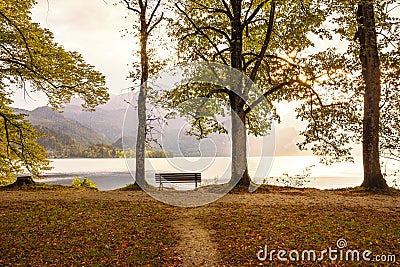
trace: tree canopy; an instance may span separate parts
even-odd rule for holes
[[[178,49],[181,60],[215,62],[228,65],[242,72],[255,82],[257,90],[239,92],[248,103],[233,103],[229,90],[196,84],[179,88],[169,93],[168,105],[174,107],[180,105],[182,101],[195,97],[214,97],[224,101],[226,106],[237,112],[242,110],[246,116],[242,120],[250,134],[261,135],[268,133],[268,108],[273,108],[273,101],[286,101],[300,100],[303,104],[297,110],[297,118],[307,122],[307,127],[300,133],[306,138],[298,144],[301,149],[310,149],[326,163],[352,159],[353,144],[360,144],[363,137],[365,82],[362,72],[365,68],[360,61],[364,53],[360,46],[358,35],[363,28],[358,10],[361,1],[252,1],[197,1],[189,0],[176,3],[178,18],[171,36],[178,41]],[[396,1],[392,0],[383,1],[362,2],[366,5],[373,5],[374,18],[376,22],[377,46],[381,68],[382,98],[379,104],[380,112],[379,142],[381,153],[398,159],[400,129],[399,118],[399,50],[400,27]],[[200,119],[192,124],[206,133],[221,130],[216,125]],[[326,47],[316,47],[315,41],[319,38]],[[240,151],[246,148],[242,145]]]
[[[36,175],[47,163],[44,149],[36,143],[37,134],[25,119],[23,115],[15,115],[10,107],[14,103],[11,99],[17,88],[22,88],[27,95],[32,91],[41,91],[45,93],[51,106],[57,109],[70,101],[73,96],[77,96],[84,100],[83,109],[92,110],[98,105],[104,103],[108,100],[108,94],[105,85],[105,77],[91,65],[86,63],[80,53],[67,51],[53,40],[53,35],[49,30],[41,28],[39,24],[32,21],[30,10],[36,1],[31,0],[15,1],[5,0],[0,3],[0,97],[2,101],[0,108],[1,135],[0,148],[2,152],[1,170],[3,174],[10,175],[21,170],[22,166]]]
[[[308,127],[303,133],[306,138],[301,147],[310,145],[316,154],[333,156],[336,161],[344,157],[351,160],[351,151],[355,144],[360,144],[363,139],[363,133],[370,131],[378,132],[380,156],[398,159],[400,130],[399,123],[400,108],[399,104],[400,98],[399,90],[400,60],[400,20],[397,9],[396,1],[386,0],[384,1],[362,1],[362,5],[372,6],[375,25],[377,54],[378,60],[373,66],[368,66],[362,61],[366,54],[366,49],[360,46],[360,36],[364,30],[364,15],[360,10],[360,1],[332,1],[329,6],[330,13],[329,20],[333,33],[338,34],[342,40],[341,44],[346,48],[345,52],[340,52],[334,49],[327,50],[310,59],[309,66],[319,66],[311,72],[314,77],[320,77],[312,82],[312,86],[318,89],[318,93],[299,109],[299,117],[308,121]],[[377,67],[380,72],[380,97],[375,93],[379,110],[379,127],[375,130],[365,124],[365,117],[370,111],[364,110],[366,98],[366,82],[363,77],[363,73],[368,67]],[[372,163],[364,161],[364,167]]]
[[[187,62],[196,61],[214,62],[229,66],[247,77],[255,85],[233,86],[222,88],[201,84],[185,86],[172,91],[168,95],[168,105],[174,107],[179,106],[184,101],[195,97],[217,98],[229,110],[237,114],[240,121],[236,122],[232,118],[232,178],[243,174],[242,180],[247,186],[250,182],[247,172],[247,165],[245,157],[246,145],[246,131],[255,135],[264,135],[268,133],[271,121],[270,110],[274,111],[272,101],[303,99],[313,91],[304,81],[305,71],[301,52],[314,45],[310,37],[312,33],[322,36],[329,36],[322,26],[326,18],[326,13],[320,1],[238,1],[180,1],[175,4],[178,18],[173,24],[171,36],[177,41],[180,59]],[[203,132],[210,132],[220,129],[208,120],[199,117],[192,125],[198,128]],[[236,128],[240,124],[244,125],[247,129],[243,127]]]

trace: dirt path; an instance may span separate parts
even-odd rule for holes
[[[210,236],[210,232],[203,226],[198,217],[200,210],[198,209],[187,209],[187,212],[183,214],[172,223],[176,230],[180,235],[180,239],[175,248],[176,251],[182,260],[182,266],[186,267],[189,266],[217,266],[220,261],[220,257],[217,249],[217,245],[213,242]]]

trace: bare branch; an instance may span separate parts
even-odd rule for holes
[[[157,10],[159,8],[161,1],[162,0],[158,0],[158,1],[151,14],[149,19],[147,23],[148,25],[149,26],[150,26]]]
[[[141,13],[138,9],[134,8],[130,5],[129,0],[123,0],[126,4],[127,5],[127,9],[137,13],[139,14]]]
[[[151,35],[150,34],[155,27],[164,19],[164,13],[162,13],[158,20],[152,25],[150,27],[148,31],[147,30],[147,35]]]

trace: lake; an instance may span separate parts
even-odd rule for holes
[[[359,186],[362,182],[362,157],[355,157],[355,163],[343,162],[327,166],[319,163],[319,157],[313,156],[278,156],[276,157],[249,157],[248,162],[250,176],[257,183],[265,182],[269,184],[280,185],[289,185],[301,187],[309,187],[321,189],[332,189]],[[70,185],[75,175],[81,178],[85,176],[97,183],[99,190],[113,190],[134,182],[131,173],[134,174],[135,168],[135,159],[53,159],[51,165],[54,169],[45,173],[45,178],[39,181],[51,184]],[[146,178],[150,184],[155,184],[154,177],[154,172],[202,172],[202,184],[222,183],[228,181],[230,174],[230,157],[206,157],[178,158],[154,158],[146,159]],[[391,161],[385,164],[387,174],[400,169],[400,163]],[[175,189],[192,189],[189,185],[174,184]],[[394,185],[394,178],[388,178],[388,185]],[[308,174],[306,179],[296,179],[296,177],[303,177]],[[399,177],[396,184],[400,184]]]

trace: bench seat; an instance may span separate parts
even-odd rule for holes
[[[194,183],[195,185],[195,189],[201,182],[201,173],[156,173],[155,176],[156,183],[160,184],[159,185],[159,189],[163,188],[163,184],[166,183]]]

